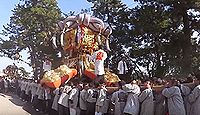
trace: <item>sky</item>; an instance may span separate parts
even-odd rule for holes
[[[87,2],[87,0],[56,0],[58,1],[58,5],[63,13],[68,13],[70,11],[75,11],[76,15],[77,14],[82,10],[80,9],[90,9],[92,5],[91,3]],[[3,29],[3,25],[6,25],[8,22],[9,24],[10,16],[12,16],[12,12],[11,10],[13,10],[16,4],[18,4],[20,0],[0,0],[0,33],[1,33]],[[8,66],[6,65],[12,65],[14,63],[19,67],[23,67],[29,72],[33,71],[31,70],[33,69],[26,64],[22,62],[18,61],[14,60],[16,61],[10,59],[6,57],[0,57],[0,72]],[[31,61],[26,59],[28,55],[26,51],[22,51],[24,52],[20,52],[20,55],[22,55],[22,59],[26,61]],[[126,4],[130,7],[134,5],[133,0],[121,0]],[[0,37],[4,39],[8,39],[7,37],[0,35]]]

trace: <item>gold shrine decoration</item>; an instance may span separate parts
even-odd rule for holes
[[[77,72],[77,70],[72,68],[70,68],[66,65],[60,65],[59,67],[53,70],[46,71],[43,76],[43,77],[40,81],[41,84],[44,84],[49,87],[53,88],[57,88],[63,83],[67,82],[75,76],[76,76]]]
[[[83,26],[81,26],[82,39],[81,37],[80,41],[80,45],[82,49],[83,48],[82,50],[85,50],[90,51],[90,52],[98,47],[97,38],[98,33],[97,33],[93,31],[87,27]]]
[[[99,43],[98,44],[98,40],[99,34],[93,31],[87,27],[86,26],[82,26],[80,27],[81,31],[80,33],[77,33],[77,29],[73,29],[65,33],[64,34],[64,38],[63,42],[64,44],[63,48],[66,52],[66,50],[78,49],[76,50],[88,51],[92,53],[93,50],[97,48]],[[102,36],[102,40],[101,41],[105,42],[105,40],[106,38]],[[80,38],[77,38],[77,34],[80,34]],[[79,39],[79,41],[76,41],[76,39]]]
[[[104,76],[106,81],[112,83],[118,82],[121,81],[118,76],[119,75],[113,74],[115,73],[110,72],[108,68],[105,68],[105,75]]]
[[[76,31],[77,33],[76,29],[74,29],[69,31],[65,33],[64,34],[64,41],[63,39],[64,44],[63,48],[64,50],[73,49],[71,48],[75,47],[76,43],[75,41],[76,35]]]

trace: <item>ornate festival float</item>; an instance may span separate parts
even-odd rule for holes
[[[70,16],[63,20],[58,23],[59,32],[56,34],[59,34],[59,37],[56,35],[51,39],[54,47],[56,49],[61,49],[63,54],[64,54],[63,59],[63,65],[62,65],[56,69],[47,71],[44,75],[42,80],[40,81],[48,86],[53,88],[58,87],[63,83],[68,81],[75,76],[81,78],[83,74],[84,75],[93,80],[97,77],[94,73],[94,63],[90,58],[90,57],[98,47],[98,45],[101,45],[106,46],[107,51],[109,51],[110,50],[109,45],[109,37],[112,32],[112,31],[111,27],[107,24],[106,24],[101,20],[88,14],[79,14],[75,16]],[[109,71],[109,69],[105,69],[105,79],[107,83],[111,83],[120,81],[120,80],[117,75]]]

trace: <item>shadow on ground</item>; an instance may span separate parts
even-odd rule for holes
[[[4,97],[5,99],[5,95],[1,93],[0,92],[0,96]]]
[[[32,108],[32,106],[30,102],[25,102],[21,100],[20,99],[16,94],[12,93],[4,93],[6,94],[0,93],[0,96],[2,96],[6,98],[6,96],[10,96],[9,101],[10,101],[14,104],[18,106],[21,106],[23,110],[24,110],[30,114],[33,115],[46,115],[41,113],[40,113],[34,110],[36,109]]]
[[[24,108],[22,109],[26,111],[32,115],[46,115],[41,113],[40,113],[36,111],[35,111],[34,107],[33,109],[31,104],[27,102],[27,103],[24,104],[22,108]]]

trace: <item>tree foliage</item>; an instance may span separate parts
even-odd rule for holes
[[[34,70],[35,76],[37,76],[37,70],[42,70],[41,66],[44,55],[49,53],[53,51],[51,47],[50,47],[48,43],[48,39],[52,36],[52,34],[56,32],[56,24],[61,17],[61,13],[60,10],[57,5],[57,1],[55,0],[20,0],[20,3],[12,10],[13,14],[10,18],[10,23],[3,27],[5,28],[5,29],[3,34],[9,36],[9,40],[5,40],[1,39],[2,44],[1,45],[1,52],[2,52],[9,57],[25,49],[27,49],[30,54],[31,64]]]
[[[198,71],[197,66],[199,62],[199,42],[197,38],[192,38],[193,33],[197,32],[199,36],[199,16],[200,16],[198,0],[176,0],[178,1],[170,0],[135,0],[137,3],[136,7],[130,8],[119,0],[115,0],[111,1],[105,0],[103,1],[93,0],[94,5],[93,8],[94,15],[96,15],[100,18],[108,22],[112,26],[113,30],[111,37],[111,48],[114,49],[110,54],[112,58],[110,62],[111,68],[116,69],[116,65],[119,60],[121,54],[125,54],[127,56],[127,60],[130,64],[129,69],[134,71],[137,75],[146,73],[150,77],[154,76],[159,77],[169,74],[179,74],[186,75],[193,72],[194,73]]]

